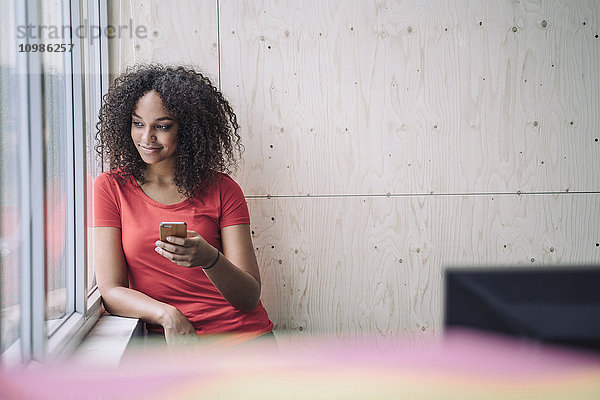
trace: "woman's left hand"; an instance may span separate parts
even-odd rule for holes
[[[184,267],[190,267],[207,266],[211,264],[217,256],[216,248],[209,244],[204,238],[194,231],[187,230],[187,238],[183,238],[171,236],[167,238],[167,242],[163,242],[159,240],[155,242],[156,246],[155,250],[161,255],[174,263]]]

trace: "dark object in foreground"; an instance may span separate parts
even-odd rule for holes
[[[528,268],[515,267],[471,268],[446,268],[445,273],[445,308],[444,323],[445,327],[454,327],[458,326],[476,328],[546,342],[565,344],[594,349],[600,351],[600,266],[592,266],[574,267],[550,267]]]

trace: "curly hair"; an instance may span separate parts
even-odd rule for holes
[[[100,157],[108,160],[110,171],[122,184],[132,176],[142,183],[146,182],[144,175],[147,165],[142,159],[131,138],[132,115],[139,99],[150,91],[157,91],[167,112],[175,119],[179,126],[177,131],[174,173],[174,181],[180,193],[191,199],[198,193],[204,193],[207,187],[219,172],[229,173],[238,166],[236,156],[241,156],[243,150],[236,116],[228,102],[207,77],[191,68],[180,66],[166,66],[158,64],[132,66],[114,81],[108,91],[103,97],[103,103],[100,109],[96,135],[97,143],[95,150]]]

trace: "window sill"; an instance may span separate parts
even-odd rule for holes
[[[59,361],[68,358],[76,350],[78,346],[87,335],[98,320],[102,313],[101,299],[97,288],[88,297],[88,309],[85,316],[81,313],[76,312],[63,319],[60,324],[49,337],[47,343],[47,353],[45,357],[45,361]]]
[[[141,337],[143,334],[143,322],[135,318],[128,318],[109,315],[102,315],[70,359],[77,363],[110,366],[117,366],[131,341],[136,337]]]

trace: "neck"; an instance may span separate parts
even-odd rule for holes
[[[146,170],[145,177],[146,183],[152,183],[162,185],[174,185],[174,176],[172,168],[172,165],[161,165],[157,164],[155,165],[149,165]]]

